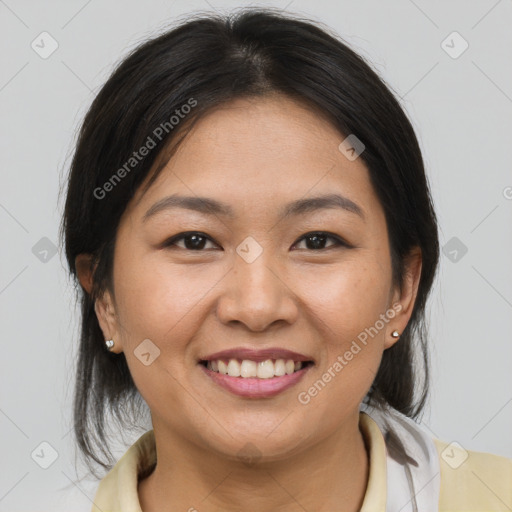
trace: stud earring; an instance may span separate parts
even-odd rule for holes
[[[396,330],[394,330],[391,334],[392,337],[395,338],[395,339],[400,337],[400,335],[398,331]]]
[[[113,339],[109,340],[106,340],[105,343],[106,347],[110,352],[114,346],[115,343]]]

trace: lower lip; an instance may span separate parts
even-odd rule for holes
[[[200,365],[202,369],[215,383],[234,394],[240,396],[250,398],[265,398],[274,396],[297,384],[311,367],[308,366],[291,374],[267,379],[251,378],[233,377],[216,372],[208,369],[202,365]]]

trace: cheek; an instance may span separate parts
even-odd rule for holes
[[[137,338],[143,337],[163,341],[167,333],[169,338],[180,339],[173,332],[180,329],[180,325],[185,317],[195,310],[199,311],[202,298],[214,287],[217,280],[212,274],[201,270],[196,267],[166,264],[163,258],[149,258],[145,260],[133,258],[125,260],[118,265],[116,275],[116,295],[119,313],[125,327],[125,335]]]
[[[211,277],[190,277],[196,273],[173,266],[142,257],[137,257],[134,250],[131,258],[125,257],[118,263],[115,271],[116,299],[124,352],[131,375],[137,388],[152,411],[158,411],[163,397],[168,408],[181,408],[182,388],[178,383],[182,381],[189,340],[193,337],[198,324],[196,307],[201,298],[213,284]],[[145,365],[144,355],[149,352],[149,364]]]
[[[390,273],[383,273],[382,262],[372,258],[354,257],[354,260],[347,260],[336,269],[331,268],[315,273],[314,279],[303,280],[302,284],[308,307],[309,322],[315,325],[322,338],[322,360],[319,368],[315,388],[310,390],[317,406],[329,407],[333,400],[345,407],[354,407],[363,399],[372,383],[381,361],[387,325],[392,316],[387,314],[390,279]]]
[[[379,318],[380,314],[385,313],[390,289],[390,271],[384,273],[382,263],[368,252],[344,260],[342,264],[335,266],[326,266],[296,280],[295,290],[299,289],[304,299],[304,303],[313,316],[323,321],[326,325],[326,336],[330,338],[338,336],[341,344],[349,337],[356,336],[366,328],[372,326]]]

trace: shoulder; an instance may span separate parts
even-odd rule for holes
[[[440,512],[456,511],[473,512],[489,512],[508,511],[512,510],[512,459],[492,454],[466,450],[456,442],[449,443],[433,438],[439,456],[441,479],[441,483],[439,507]]]
[[[141,512],[138,496],[138,482],[141,477],[151,471],[156,461],[156,451],[154,431],[152,430],[145,433],[129,448],[105,477],[101,480],[93,502],[92,512]]]

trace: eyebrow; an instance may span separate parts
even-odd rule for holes
[[[143,223],[151,217],[162,211],[180,208],[195,211],[207,215],[223,216],[231,219],[235,217],[233,209],[228,205],[212,198],[192,196],[181,196],[175,194],[164,198],[158,201],[147,210],[143,217]],[[296,200],[284,206],[280,212],[279,216],[279,220],[290,217],[325,209],[341,209],[355,214],[359,216],[364,220],[365,216],[363,209],[353,201],[339,194],[328,194],[315,197]]]

